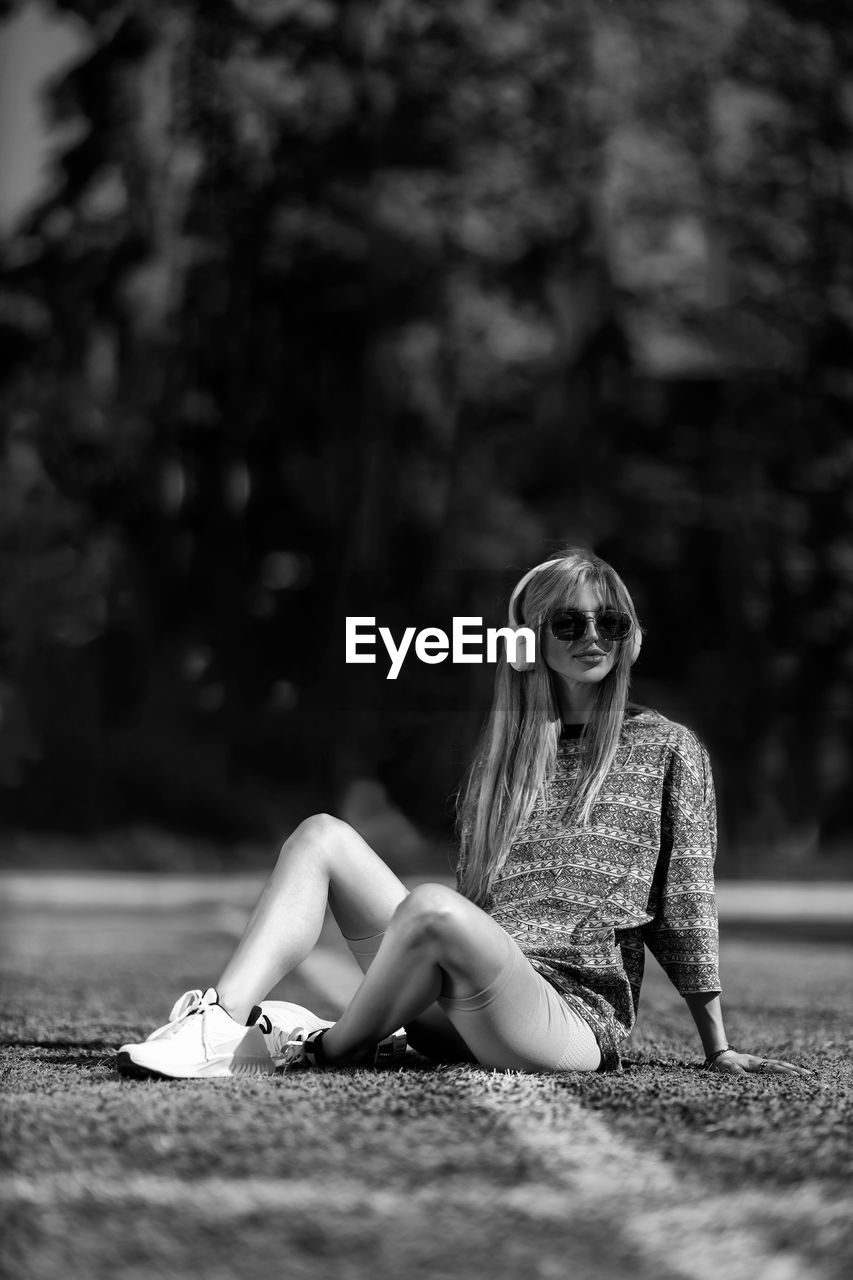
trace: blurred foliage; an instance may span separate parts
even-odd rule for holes
[[[104,821],[130,803],[226,831],[279,818],[261,779],[337,806],[352,778],[377,778],[416,821],[436,827],[465,762],[490,692],[488,668],[408,665],[394,684],[383,668],[343,666],[343,617],[370,614],[389,627],[444,625],[458,613],[497,622],[513,576],[565,540],[587,542],[615,563],[636,593],[649,630],[635,694],[692,724],[712,747],[720,792],[724,870],[801,869],[815,852],[840,849],[853,832],[848,786],[853,698],[853,532],[850,340],[853,317],[853,14],[817,0],[711,0],[700,9],[666,0],[559,3],[287,0],[148,3],[63,1],[91,30],[91,53],[49,90],[54,119],[78,127],[58,158],[55,191],[3,245],[0,348],[5,358],[1,569],[6,640],[0,766],[15,818],[68,820],[69,806]]]

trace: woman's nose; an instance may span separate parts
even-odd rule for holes
[[[592,616],[585,617],[585,628],[581,636],[576,643],[586,643],[590,640],[595,644],[598,649],[604,653],[608,653],[612,646],[611,643],[602,638],[597,629],[596,624],[596,619]]]

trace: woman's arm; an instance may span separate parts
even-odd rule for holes
[[[813,1073],[791,1063],[779,1060],[763,1058],[728,1047],[723,1018],[719,992],[688,993],[684,997],[699,1033],[706,1059],[706,1069],[729,1074],[744,1074],[748,1072],[789,1073],[807,1076]]]
[[[729,1047],[722,1015],[719,984],[717,915],[713,873],[717,824],[713,779],[708,751],[692,733],[685,732],[672,756],[665,781],[662,829],[663,845],[657,874],[656,918],[643,928],[643,938],[687,1003],[701,1038],[708,1070],[732,1074],[752,1072],[812,1074],[790,1063],[763,1058]]]

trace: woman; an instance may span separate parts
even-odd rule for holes
[[[690,730],[627,700],[631,667],[640,652],[642,633],[630,593],[611,566],[585,549],[570,549],[526,573],[511,595],[509,625],[531,627],[537,638],[535,657],[498,663],[493,705],[459,807],[461,847],[456,889],[428,883],[409,892],[353,829],[329,815],[310,817],[288,838],[239,944],[214,989],[187,993],[174,1007],[170,1021],[140,1044],[121,1046],[117,1065],[124,1073],[184,1077],[272,1072],[278,1064],[301,1059],[316,1067],[374,1063],[394,1056],[404,1026],[410,1045],[431,1058],[528,1071],[588,1071],[620,1068],[619,1046],[634,1025],[647,945],[683,996],[696,1026],[709,1070],[732,1073],[759,1071],[807,1073],[790,1063],[766,1059],[728,1046],[720,1004],[713,870],[716,836],[714,792],[708,753]],[[259,1000],[310,953],[319,935],[327,902],[365,976],[341,1018],[328,1024],[296,1006]]]

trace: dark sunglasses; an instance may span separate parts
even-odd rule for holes
[[[598,636],[605,641],[612,642],[625,639],[631,633],[632,623],[629,615],[614,609],[606,608],[595,612],[587,612],[575,609],[567,609],[551,615],[546,621],[554,637],[561,642],[570,643],[581,639],[586,633],[589,619],[593,620]]]

